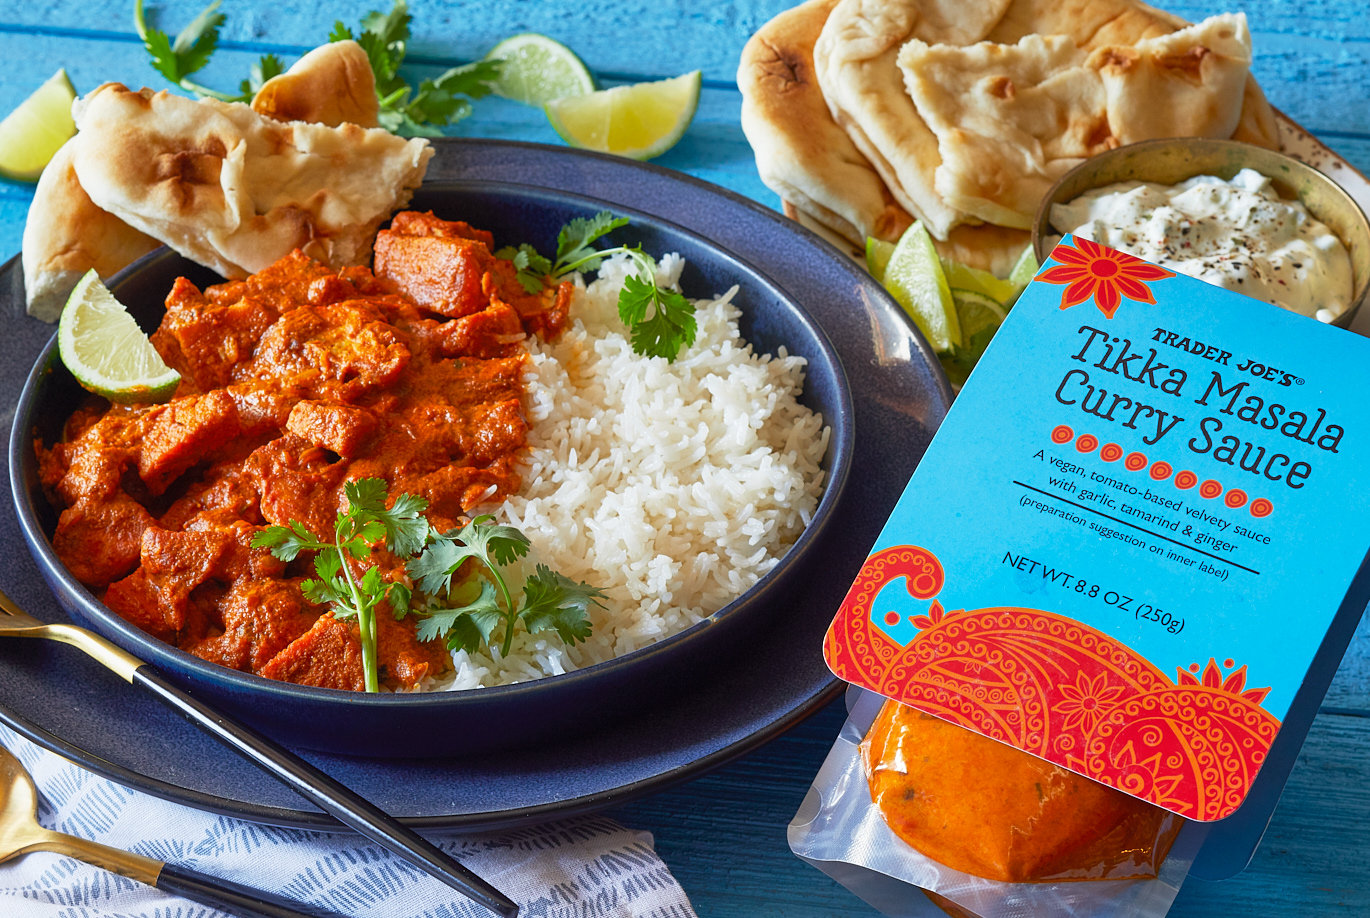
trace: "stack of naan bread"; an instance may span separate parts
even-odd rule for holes
[[[744,47],[737,79],[744,98],[741,120],[764,182],[809,220],[860,247],[868,236],[893,241],[916,218],[926,225],[944,256],[1002,273],[1023,250],[1037,205],[1055,180],[1086,157],[1129,142],[1171,136],[1232,137],[1277,148],[1278,130],[1273,111],[1250,75],[1251,41],[1244,15],[1223,14],[1194,25],[1133,0],[808,0],[764,25]]]
[[[261,270],[296,248],[333,267],[367,263],[378,226],[396,209],[405,205],[421,182],[433,150],[426,140],[402,138],[378,127],[374,77],[364,50],[352,40],[323,45],[260,88],[251,105],[192,99],[146,89],[135,91],[107,82],[73,104],[78,133],[62,147],[40,178],[25,226],[22,256],[28,312],[47,321],[55,321],[76,281],[92,268],[105,278],[162,244],[233,279]]]

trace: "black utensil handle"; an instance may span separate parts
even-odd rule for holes
[[[155,884],[158,889],[204,904],[226,910],[239,918],[345,918],[339,913],[292,901],[261,890],[248,887],[172,864],[165,864]]]
[[[256,764],[350,828],[401,857],[504,918],[516,918],[519,905],[418,834],[298,756],[244,724],[239,723],[175,685],[146,664],[135,671],[134,682],[152,692],[159,699],[240,754]]]

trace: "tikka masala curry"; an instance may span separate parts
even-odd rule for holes
[[[518,282],[513,264],[492,255],[492,235],[459,222],[407,211],[376,239],[374,272],[362,266],[333,271],[296,251],[255,276],[200,290],[183,277],[175,283],[152,343],[183,379],[170,403],[121,406],[93,398],[68,419],[61,443],[36,445],[44,488],[61,512],[53,541],[60,559],[113,610],[148,633],[206,660],[279,680],[356,691],[364,688],[358,627],[305,598],[299,584],[313,573],[305,561],[286,563],[250,543],[264,527],[298,521],[320,538],[331,538],[348,479],[382,478],[392,490],[427,498],[429,521],[439,529],[453,528],[474,506],[500,501],[520,486],[515,462],[527,435],[522,401],[526,335],[556,336],[568,318],[570,284],[529,295]],[[378,656],[383,685],[410,689],[451,665],[443,641],[419,642],[411,621],[379,613]],[[390,577],[403,576],[402,564],[379,551],[376,561]]]

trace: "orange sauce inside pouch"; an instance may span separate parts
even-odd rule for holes
[[[999,742],[894,701],[886,701],[860,747],[872,799],[890,829],[913,848],[945,866],[986,879],[1005,882],[1154,878],[1181,826],[1182,819],[1162,809]]]

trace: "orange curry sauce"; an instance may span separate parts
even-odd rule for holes
[[[249,543],[263,527],[297,521],[330,544],[348,479],[385,478],[393,495],[406,492],[427,498],[429,521],[441,531],[453,527],[471,507],[501,500],[520,486],[515,462],[527,435],[522,402],[526,334],[554,336],[566,322],[570,284],[532,296],[524,291],[510,263],[493,257],[491,234],[426,214],[400,213],[376,240],[375,273],[361,266],[334,271],[296,252],[254,276],[201,290],[182,277],[167,296],[167,314],[151,340],[183,380],[167,404],[115,406],[94,398],[69,418],[62,443],[37,446],[44,487],[61,513],[53,542],[60,559],[116,613],[158,638],[214,663],[296,683],[356,690],[364,688],[358,628],[305,599],[299,584],[314,572],[305,556],[288,565]],[[378,653],[382,684],[407,689],[451,665],[444,645],[417,641],[412,623],[380,611]],[[377,562],[391,579],[404,575],[398,561],[378,551]]]
[[[965,728],[891,700],[886,701],[860,748],[873,802],[892,831],[920,853],[954,869],[991,880],[1010,883],[1050,880],[1118,879],[1155,876],[1181,826],[1181,819],[1155,806]]]

